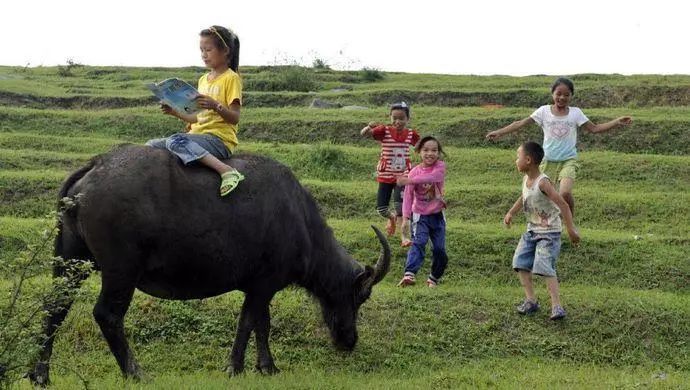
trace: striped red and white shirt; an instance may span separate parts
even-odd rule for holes
[[[415,146],[420,138],[416,130],[405,129],[398,131],[394,126],[380,125],[371,130],[373,138],[381,143],[381,150],[379,162],[377,166],[377,181],[381,183],[396,183],[397,177],[403,174],[407,174],[411,168],[410,155],[410,146]]]

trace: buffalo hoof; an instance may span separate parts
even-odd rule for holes
[[[230,377],[242,375],[244,371],[244,367],[242,366],[229,366],[226,370],[227,373]]]
[[[130,360],[127,365],[127,369],[123,373],[124,377],[130,380],[137,382],[145,381],[150,380],[150,377],[146,375],[144,371],[140,368],[137,362],[133,360]]]
[[[142,371],[138,371],[134,372],[130,372],[123,375],[128,380],[130,380],[136,382],[141,382],[150,379],[149,377],[145,375]]]
[[[137,386],[151,382],[153,379],[153,377],[145,372],[142,371],[135,374],[126,374],[122,377],[124,377],[126,381],[131,382],[132,385],[136,385]]]
[[[50,384],[49,377],[49,368],[48,364],[39,362],[35,365],[34,369],[27,374],[28,378],[34,386],[42,387],[46,387]]]
[[[258,371],[265,375],[274,375],[279,373],[281,371],[273,364],[268,364],[266,365],[257,365],[256,368]]]

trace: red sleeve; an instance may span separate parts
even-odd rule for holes
[[[412,146],[416,146],[420,139],[420,137],[417,131],[416,130],[412,130]]]
[[[386,130],[386,126],[384,125],[379,125],[372,129],[372,137],[376,140],[380,141],[384,139]]]

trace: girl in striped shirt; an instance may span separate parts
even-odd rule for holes
[[[409,107],[404,101],[390,106],[390,116],[391,124],[385,125],[372,122],[361,130],[361,136],[370,136],[381,144],[381,151],[377,169],[377,180],[379,184],[377,196],[377,213],[388,220],[386,230],[390,237],[395,233],[397,221],[402,214],[402,186],[398,186],[396,181],[399,176],[407,175],[411,169],[410,156],[410,146],[414,147],[419,140],[419,135],[416,130],[411,130],[406,127],[410,119],[410,112]],[[395,207],[394,211],[389,210],[391,195],[393,195]],[[409,242],[403,236],[403,243]]]

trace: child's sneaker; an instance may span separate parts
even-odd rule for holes
[[[415,284],[415,279],[414,275],[409,274],[405,274],[401,280],[398,284],[399,287],[403,287],[410,286]]]
[[[560,306],[554,306],[552,309],[552,313],[550,317],[551,320],[556,320],[564,318],[566,315],[566,311]]]
[[[434,281],[430,278],[429,277],[426,281],[426,283],[427,287],[432,288],[436,288],[437,286],[437,282]]]
[[[537,302],[533,302],[526,299],[521,303],[521,304],[517,306],[517,312],[524,315],[531,314],[539,310],[539,306]]]

